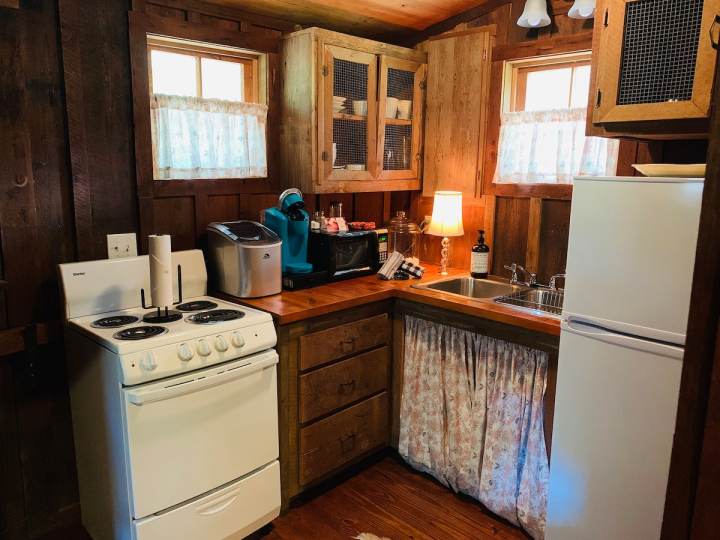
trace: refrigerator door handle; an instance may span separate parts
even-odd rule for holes
[[[621,333],[613,332],[575,317],[571,316],[561,322],[561,329],[578,335],[601,341],[619,346],[648,352],[650,353],[681,360],[684,354],[684,348],[662,342],[635,337],[627,335]]]

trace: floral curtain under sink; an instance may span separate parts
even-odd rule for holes
[[[537,540],[544,536],[549,470],[543,427],[543,402],[547,376],[548,353],[411,316],[405,316],[404,378],[401,410],[399,452],[410,465],[433,476],[454,490],[475,497],[490,510],[524,529]]]

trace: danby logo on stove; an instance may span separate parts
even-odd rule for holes
[[[77,277],[86,275],[86,273],[84,272],[73,272],[73,277]]]

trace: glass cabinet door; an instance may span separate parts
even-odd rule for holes
[[[378,157],[379,179],[386,180],[413,179],[419,178],[421,129],[423,118],[423,84],[425,79],[426,65],[380,55],[380,71],[378,117]]]
[[[321,77],[321,89],[318,96],[318,103],[321,120],[318,124],[321,153],[319,178],[329,181],[372,180],[376,178],[377,112],[377,55],[325,45]]]

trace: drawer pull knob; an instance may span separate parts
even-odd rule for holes
[[[354,379],[347,382],[340,383],[339,386],[339,393],[342,394],[353,392],[355,389],[355,381]]]
[[[355,343],[357,339],[357,336],[351,336],[341,341],[341,345],[344,352],[347,348],[349,350],[353,350],[355,347]]]
[[[346,453],[351,451],[355,449],[356,434],[352,434],[339,439],[341,447],[341,452]]]

